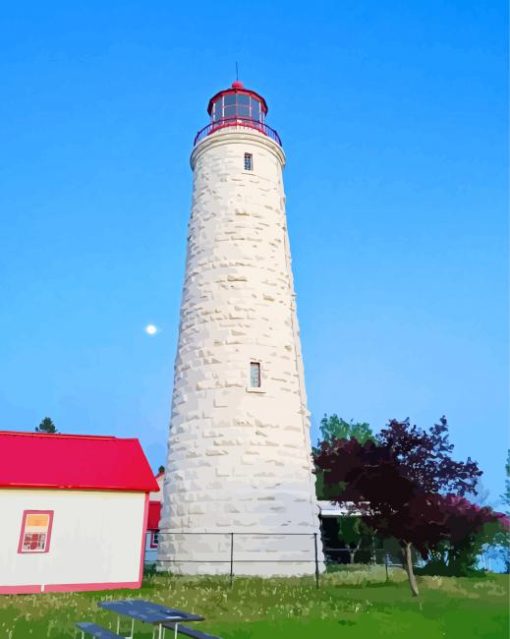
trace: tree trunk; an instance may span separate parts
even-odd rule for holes
[[[350,563],[353,564],[355,559],[355,554],[359,551],[361,544],[361,540],[360,540],[354,549],[350,546],[349,547]]]
[[[419,596],[419,592],[416,580],[414,573],[412,561],[412,554],[411,550],[412,546],[411,543],[406,542],[404,548],[405,568],[408,576],[410,588],[413,596]]]

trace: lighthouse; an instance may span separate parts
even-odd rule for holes
[[[196,135],[191,156],[193,179],[192,207],[187,236],[187,253],[173,391],[158,562],[159,569],[186,574],[224,574],[233,565],[237,575],[289,575],[312,574],[323,562],[310,442],[309,421],[286,216],[283,171],[286,157],[278,133],[266,124],[268,107],[264,98],[238,81],[213,96],[208,103],[209,124]]]

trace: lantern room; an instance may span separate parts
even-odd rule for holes
[[[277,132],[265,124],[265,120],[268,110],[267,104],[264,98],[254,91],[246,89],[241,81],[234,81],[230,88],[220,91],[210,99],[207,110],[210,117],[210,123],[196,135],[194,142],[195,145],[205,137],[225,127],[252,128],[269,137],[281,145],[281,141]]]
[[[229,89],[218,92],[209,102],[208,108],[208,112],[211,117],[212,122],[218,123],[227,121],[231,119],[236,119],[252,121],[254,124],[263,122],[268,110],[267,105],[263,97],[253,91],[245,89],[241,82],[235,81]]]

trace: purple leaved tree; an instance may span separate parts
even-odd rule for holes
[[[473,492],[481,473],[477,464],[469,458],[464,462],[454,461],[451,456],[453,445],[449,443],[447,421],[444,417],[427,431],[410,425],[409,420],[402,421],[392,420],[373,441],[359,442],[355,440],[336,439],[322,443],[315,453],[315,465],[322,473],[329,492],[337,502],[353,502],[362,512],[362,520],[382,537],[395,537],[400,544],[412,594],[417,597],[419,592],[413,568],[412,555],[413,548],[426,559],[430,550],[452,535],[452,511],[459,520],[466,514],[465,500],[456,504],[452,495],[461,497],[467,492]],[[486,517],[490,517],[490,509],[482,510],[482,514],[476,521],[476,526],[483,526]]]

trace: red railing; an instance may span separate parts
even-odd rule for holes
[[[231,127],[236,126],[254,129],[269,137],[282,147],[282,143],[280,137],[276,130],[273,129],[264,123],[252,119],[235,117],[236,118],[227,118],[214,122],[210,123],[196,134],[193,144],[194,146],[199,142],[209,135],[227,127]]]

